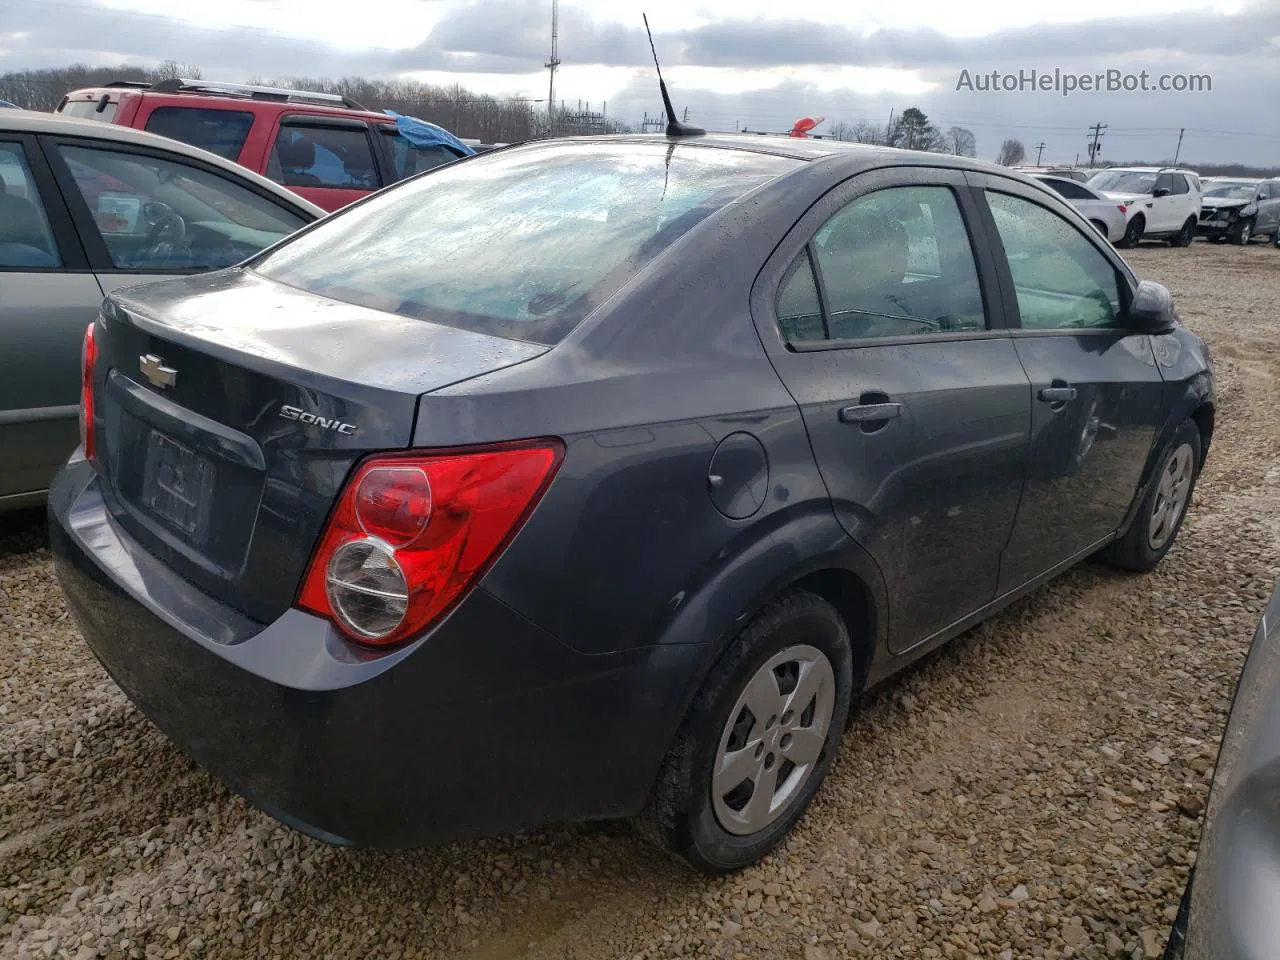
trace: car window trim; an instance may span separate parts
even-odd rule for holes
[[[82,240],[89,267],[94,273],[130,276],[188,276],[209,272],[208,268],[147,268],[119,267],[115,265],[88,206],[59,148],[66,147],[106,150],[187,165],[249,191],[306,221],[300,229],[306,229],[319,218],[307,221],[313,214],[301,207],[295,207],[251,181],[234,179],[217,166],[185,155],[107,138],[43,134],[38,137],[43,155],[57,183],[69,212]]]
[[[987,191],[1007,194],[1041,207],[1051,214],[1055,214],[1077,230],[1104,258],[1111,266],[1117,278],[1117,292],[1120,299],[1120,312],[1122,316],[1130,308],[1137,282],[1132,273],[1114,251],[1103,248],[1096,229],[1085,230],[1072,221],[1072,217],[1083,219],[1079,212],[1064,201],[1060,204],[1071,214],[1065,215],[1043,200],[1035,191],[1017,188],[1021,185],[1016,181],[985,174],[966,173],[979,187],[982,213],[991,237],[991,248],[993,255],[998,251],[996,266],[1004,295],[1007,326],[1015,337],[1096,335],[1108,333],[1133,334],[1133,330],[1124,326],[1076,328],[1057,328],[1045,330],[1023,328],[1012,274],[994,216],[986,199]]]
[[[961,168],[910,164],[872,167],[832,184],[791,227],[759,273],[751,294],[751,313],[768,350],[788,354],[810,353],[828,350],[846,350],[965,339],[987,339],[1005,337],[1010,331],[1003,329],[1002,296],[985,236],[987,228]],[[838,211],[861,197],[895,187],[939,187],[951,190],[967,232],[988,326],[987,330],[913,334],[890,337],[791,342],[783,334],[777,312],[777,298],[793,264],[803,250],[808,250],[823,311],[824,331],[829,332],[829,304],[819,262],[811,247],[818,230]]]
[[[88,273],[92,272],[88,256],[65,198],[34,133],[0,130],[0,141],[17,144],[22,151],[37,195],[42,205],[61,264],[53,267],[0,266],[0,273],[55,274]]]

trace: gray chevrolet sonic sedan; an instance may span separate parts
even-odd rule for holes
[[[400,847],[573,820],[633,818],[650,838],[700,870],[725,873],[764,857],[804,813],[837,752],[853,696],[1093,554],[1129,570],[1150,570],[1172,546],[1214,432],[1213,372],[1203,341],[1180,325],[1166,289],[1138,279],[1091,225],[1045,187],[1001,168],[951,157],[784,137],[663,135],[540,142],[470,157],[364,199],[228,271],[116,293],[85,335],[83,445],[57,478],[49,502],[57,571],[87,642],[125,692],[189,755],[277,818],[330,842]]]

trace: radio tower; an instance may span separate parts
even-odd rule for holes
[[[554,107],[555,79],[556,71],[561,62],[558,56],[558,0],[552,0],[551,55],[545,66],[549,71],[548,117],[550,126],[553,122],[554,114]]]

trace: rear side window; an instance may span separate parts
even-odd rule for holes
[[[1068,180],[1060,179],[1045,179],[1041,181],[1064,198],[1070,200],[1085,200],[1094,199],[1093,194],[1081,185]]]
[[[660,253],[709,216],[766,182],[802,165],[794,159],[688,145],[617,143],[546,145],[492,153],[400,185],[336,215],[266,255],[255,265],[261,274],[279,282],[347,302],[494,335],[549,344],[557,342]]]
[[[381,186],[366,129],[339,127],[319,127],[309,125],[282,123],[268,163],[268,178],[289,187],[321,187],[366,190],[375,190]]]
[[[152,112],[146,123],[146,130],[211,152],[232,161],[237,159],[253,124],[254,116],[250,112],[184,107],[159,107]]]

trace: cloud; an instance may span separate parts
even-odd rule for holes
[[[886,119],[890,109],[907,106],[906,97],[835,86],[855,67],[892,67],[933,87],[909,98],[938,120],[972,127],[984,154],[992,154],[1004,135],[1049,143],[1045,157],[1070,160],[1083,145],[1085,128],[1098,120],[1110,125],[1104,156],[1158,156],[1172,152],[1179,128],[1187,128],[1182,154],[1207,161],[1237,157],[1264,164],[1280,161],[1280,112],[1266,106],[1280,101],[1280,2],[1255,0],[1233,16],[1192,11],[1001,29],[979,36],[951,37],[927,26],[861,32],[849,26],[806,19],[722,19],[655,35],[673,95],[701,124],[732,130],[736,121],[783,130],[800,114],[821,113],[833,120]],[[467,78],[509,78],[511,92],[541,91],[548,48],[548,12],[545,0],[474,0],[436,4],[440,14],[421,42],[396,49],[345,49],[262,29],[204,27],[172,17],[105,8],[91,0],[62,0],[58,5],[0,0],[0,60],[10,69],[86,63],[154,62],[167,57],[200,65],[207,77],[382,76],[413,72]],[[565,4],[559,12],[564,95],[609,101],[611,114],[635,120],[660,108],[643,26],[594,17],[585,6]],[[989,93],[955,90],[960,72],[1051,70],[1055,67],[1080,74],[1114,70],[1211,75],[1212,92],[1200,93]],[[598,66],[632,78],[619,90],[570,88],[571,77],[602,76]],[[717,89],[759,87],[746,94],[716,93],[713,77],[732,78]],[[295,0],[274,0],[281,11]]]

